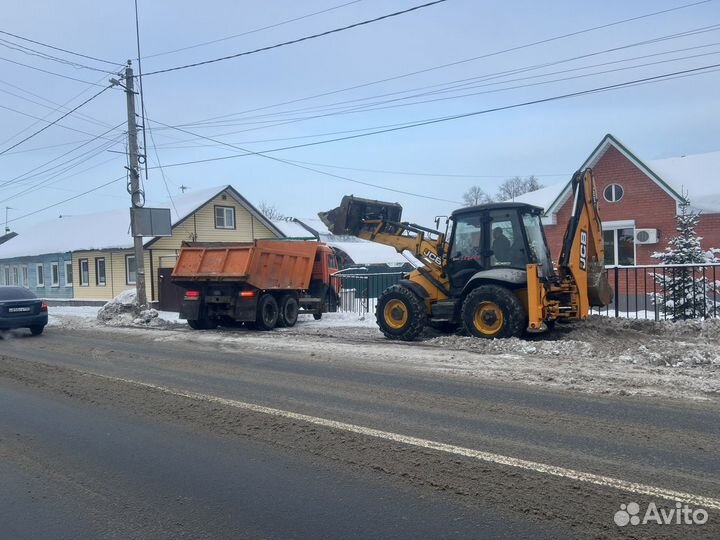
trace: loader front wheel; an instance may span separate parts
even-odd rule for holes
[[[393,285],[384,291],[378,300],[376,310],[376,318],[379,328],[387,338],[408,341],[413,341],[422,331],[426,323],[426,315],[423,301],[412,291],[400,285]]]
[[[466,330],[471,336],[485,338],[501,338],[520,337],[526,325],[526,315],[520,301],[511,290],[497,285],[483,285],[470,292],[463,303],[462,312],[462,320]]]

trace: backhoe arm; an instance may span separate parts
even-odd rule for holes
[[[613,295],[604,272],[604,248],[602,230],[602,222],[599,215],[597,195],[592,170],[588,169],[576,172],[572,180],[573,199],[571,216],[564,237],[559,262],[560,278],[573,282],[577,291],[577,311],[581,319],[588,315],[590,306],[605,306],[611,302]]]

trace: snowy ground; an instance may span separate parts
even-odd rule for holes
[[[193,332],[193,340],[211,350],[277,352],[313,357],[320,362],[341,362],[347,359],[370,366],[418,370],[450,376],[511,382],[591,393],[663,397],[681,399],[720,400],[720,320],[678,322],[620,319],[594,316],[585,322],[558,326],[553,333],[528,339],[484,340],[458,335],[440,335],[429,332],[416,342],[408,343],[386,340],[380,333],[372,316],[361,317],[353,313],[326,313],[320,321],[302,315],[296,327],[268,332],[258,332],[242,328],[193,331],[175,313],[163,312],[149,323],[133,323],[131,318],[108,322],[97,320],[97,307],[55,307],[50,310],[50,326],[62,328],[95,328],[100,331],[141,332],[157,341],[175,342],[187,340],[187,332]]]

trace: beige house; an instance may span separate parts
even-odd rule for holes
[[[124,290],[135,288],[136,272],[135,258],[129,228],[129,209],[122,209],[95,214],[61,217],[23,232],[7,244],[20,254],[27,246],[34,254],[65,252],[72,258],[66,273],[70,279],[66,286],[72,286],[72,300],[109,300]],[[145,270],[148,301],[159,301],[164,291],[170,295],[169,276],[183,241],[210,242],[234,242],[268,238],[284,237],[283,233],[230,185],[224,185],[175,198],[171,209],[172,223],[172,236],[145,238]]]

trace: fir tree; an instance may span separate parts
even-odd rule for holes
[[[701,268],[696,266],[673,266],[662,272],[655,272],[653,276],[661,291],[655,302],[666,316],[674,320],[681,320],[711,316],[715,313],[717,292],[720,282],[713,282]],[[676,228],[677,234],[668,241],[668,245],[663,252],[655,252],[652,257],[660,260],[663,265],[701,265],[718,262],[716,255],[720,250],[713,248],[705,252],[701,245],[702,238],[697,235],[698,214],[691,211],[688,204],[682,204],[680,213],[676,218]]]

